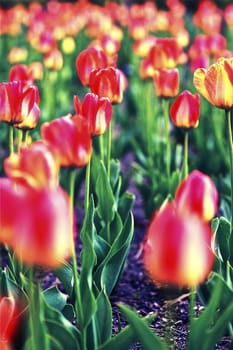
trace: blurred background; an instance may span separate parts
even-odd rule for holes
[[[116,0],[113,1],[109,0],[88,0],[91,2],[99,5],[103,5],[108,2],[124,3],[129,4],[135,3],[140,4],[144,3],[146,1],[138,0],[126,0],[128,1]],[[4,8],[13,6],[14,5],[18,3],[20,3],[26,5],[36,1],[26,0],[0,0],[0,6],[4,7]],[[194,10],[196,9],[198,5],[202,0],[192,0],[184,1],[180,1],[185,4],[188,8]],[[212,2],[215,2],[220,8],[224,8],[228,4],[232,3],[232,0],[215,0]],[[157,0],[153,2],[155,2],[158,8],[166,8],[165,1],[163,0]],[[79,0],[57,0],[60,2],[76,2]],[[38,2],[44,5],[49,1],[45,0],[39,0],[35,2]]]

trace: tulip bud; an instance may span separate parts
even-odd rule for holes
[[[179,213],[184,215],[195,214],[200,217],[203,221],[208,222],[214,217],[217,211],[218,205],[218,195],[217,190],[214,183],[210,177],[204,174],[197,170],[194,170],[188,177],[183,180],[177,189],[175,195],[175,199]]]

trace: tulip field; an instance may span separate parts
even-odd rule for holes
[[[0,350],[156,350],[194,350],[233,349],[233,42],[233,3],[224,0],[221,5],[211,0],[198,1],[195,7],[188,6],[188,1],[166,0],[161,8],[161,2],[147,0],[143,3],[105,1],[102,5],[85,0],[61,2],[50,0],[43,3],[38,1],[4,2],[0,4],[0,326]],[[157,292],[171,297],[160,308],[186,300],[187,318],[186,324],[170,311],[161,319],[155,306],[162,303],[156,299]],[[126,300],[118,299],[119,288],[130,265],[138,288],[132,293],[124,281]],[[143,282],[155,291],[146,312],[142,312],[149,297],[142,293]],[[180,323],[186,328],[181,341],[170,338]],[[128,263],[136,243],[138,248],[133,257],[135,265]]]

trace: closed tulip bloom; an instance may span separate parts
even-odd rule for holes
[[[44,56],[44,63],[45,67],[51,70],[52,70],[56,71],[61,69],[63,65],[63,57],[61,51],[58,50],[58,49],[54,49],[51,51],[47,52]]]
[[[60,186],[52,189],[46,188],[35,189],[35,188],[20,184],[14,185],[14,182],[7,179],[0,179],[1,201],[4,205],[1,209],[1,230],[7,232],[8,236],[7,242],[19,259],[23,262],[30,265],[39,265],[47,267],[56,267],[64,263],[71,253],[71,239],[73,239],[73,214],[70,210],[70,199]]]
[[[0,121],[6,122],[11,124],[15,126],[20,126],[21,123],[25,123],[28,129],[35,127],[38,121],[40,113],[40,110],[38,105],[39,101],[39,95],[37,87],[33,85],[28,85],[21,81],[13,81],[8,83],[0,83]]]
[[[195,70],[193,79],[194,85],[200,94],[204,97],[213,105],[219,108],[227,110],[233,108],[233,57],[229,58],[221,58],[215,63],[211,65],[208,69],[200,68]]]
[[[167,69],[155,70],[154,74],[153,79],[156,95],[160,97],[166,98],[170,98],[174,97],[178,94],[180,81],[179,72],[177,68],[173,68],[175,69]]]
[[[108,62],[107,57],[103,50],[95,47],[90,47],[86,49],[80,52],[80,53],[77,57],[75,62],[76,66],[77,74],[82,84],[86,86],[89,86],[90,80],[90,75],[92,71],[94,69],[106,67]]]
[[[98,97],[98,95],[91,93],[87,93],[84,98],[83,102],[81,103],[78,96],[74,96],[74,104],[77,116],[80,118],[84,118],[87,122],[89,131],[91,135],[100,135],[104,133],[108,127],[112,117],[112,105],[109,99],[104,97]]]
[[[211,271],[214,260],[214,254],[211,247],[212,243],[212,232],[209,225],[200,220],[198,216],[192,215],[187,217],[180,215],[177,211],[174,203],[166,203],[154,216],[149,227],[144,245],[144,251],[143,260],[145,268],[152,280],[159,283],[184,287],[193,287],[198,285],[206,279]]]
[[[123,94],[128,84],[127,80],[125,76],[122,71],[116,68],[111,66],[106,68],[97,69],[92,72],[90,76],[90,88],[93,93],[101,97],[108,97],[112,104],[117,104],[122,102],[123,98]]]
[[[175,196],[175,200],[177,204],[178,210],[181,214],[186,215],[195,214],[200,217],[203,221],[208,222],[215,216],[218,208],[218,193],[214,183],[211,178],[207,175],[197,170],[194,170],[181,182],[176,191]]]
[[[16,302],[13,296],[1,296],[0,294],[0,349],[3,350],[10,350],[11,348],[12,339],[14,336],[18,326],[20,312],[20,308],[16,305]]]
[[[177,127],[188,128],[195,128],[198,126],[200,114],[200,95],[198,94],[195,95],[191,93],[187,90],[184,90],[175,100],[172,104],[170,108],[170,116],[172,121]]]
[[[41,141],[37,141],[33,143],[28,147],[21,146],[20,151],[11,155],[4,160],[4,169],[7,176],[16,182],[26,184],[36,188],[55,188],[58,186],[58,182],[59,168],[51,151],[46,143]]]
[[[91,157],[92,151],[92,142],[90,134],[88,128],[83,123],[82,128],[73,120],[71,115],[68,115],[43,124],[42,123],[41,130],[41,134],[43,139],[47,141],[51,148],[56,160],[60,166],[78,166],[80,167],[86,165],[89,161]]]
[[[29,85],[32,84],[33,84],[33,79],[32,72],[30,72],[28,67],[24,64],[17,64],[13,66],[12,66],[9,72],[8,79],[9,77],[9,81],[27,81]]]

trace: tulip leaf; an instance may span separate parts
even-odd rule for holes
[[[212,350],[224,334],[228,326],[233,320],[233,290],[226,283],[220,275],[216,273],[212,273],[212,277],[211,278],[214,286],[212,289],[212,294],[209,299],[209,300],[200,316],[191,320],[190,328],[190,332],[188,342],[187,350],[194,350],[198,348],[205,350]]]
[[[230,237],[230,223],[226,218],[222,217],[221,217],[214,220],[213,221],[212,226],[214,230],[215,239],[215,243],[217,252],[217,255],[221,261],[225,262],[228,260],[230,253],[229,239]]]
[[[131,325],[136,335],[144,350],[168,350],[168,346],[163,342],[159,336],[155,335],[145,322],[133,311],[131,310],[127,307],[122,304],[119,304],[119,307],[125,317],[130,325]]]
[[[54,287],[49,288],[43,292],[44,296],[45,299],[48,304],[49,305],[60,311],[62,311],[66,304],[67,298],[67,297],[65,294],[58,290],[57,286],[52,286]]]
[[[81,262],[80,281],[80,288],[81,302],[79,307],[82,308],[81,312],[82,318],[79,320],[81,328],[87,327],[91,320],[93,315],[96,310],[96,304],[95,297],[93,291],[93,283],[92,274],[94,266],[96,263],[96,256],[93,243],[94,239],[95,228],[93,223],[94,217],[94,202],[93,197],[91,197],[89,206],[87,212],[85,216],[84,221],[80,235],[81,240],[83,245],[80,258]]]
[[[133,236],[133,217],[131,213],[124,224],[122,231],[118,235],[111,246],[109,252],[105,258],[97,268],[95,272],[93,277],[96,284],[99,289],[105,288],[108,295],[110,294],[114,287],[119,277],[123,267]]]
[[[96,192],[98,200],[97,207],[97,212],[99,216],[106,224],[112,221],[114,216],[115,208],[115,201],[111,186],[110,185],[108,177],[103,162],[101,162],[100,165],[98,177],[96,183]]]
[[[72,299],[73,291],[73,274],[72,267],[69,263],[65,263],[60,267],[58,269],[54,270],[54,272],[62,284],[65,290]]]
[[[104,343],[111,338],[112,330],[112,310],[111,305],[109,299],[104,290],[100,290],[102,291],[98,294],[97,301],[97,311],[95,315],[95,321],[97,334],[98,344],[100,345]]]
[[[126,350],[130,349],[131,345],[135,343],[138,339],[138,335],[134,328],[133,328],[131,324],[130,324],[125,327],[118,333],[115,335],[110,339],[109,340],[98,347],[98,350]],[[153,321],[156,316],[155,314],[154,314],[149,317],[144,318],[140,318],[140,321],[148,327],[149,324]],[[126,306],[123,307],[128,309]],[[136,314],[134,316],[138,317]]]

